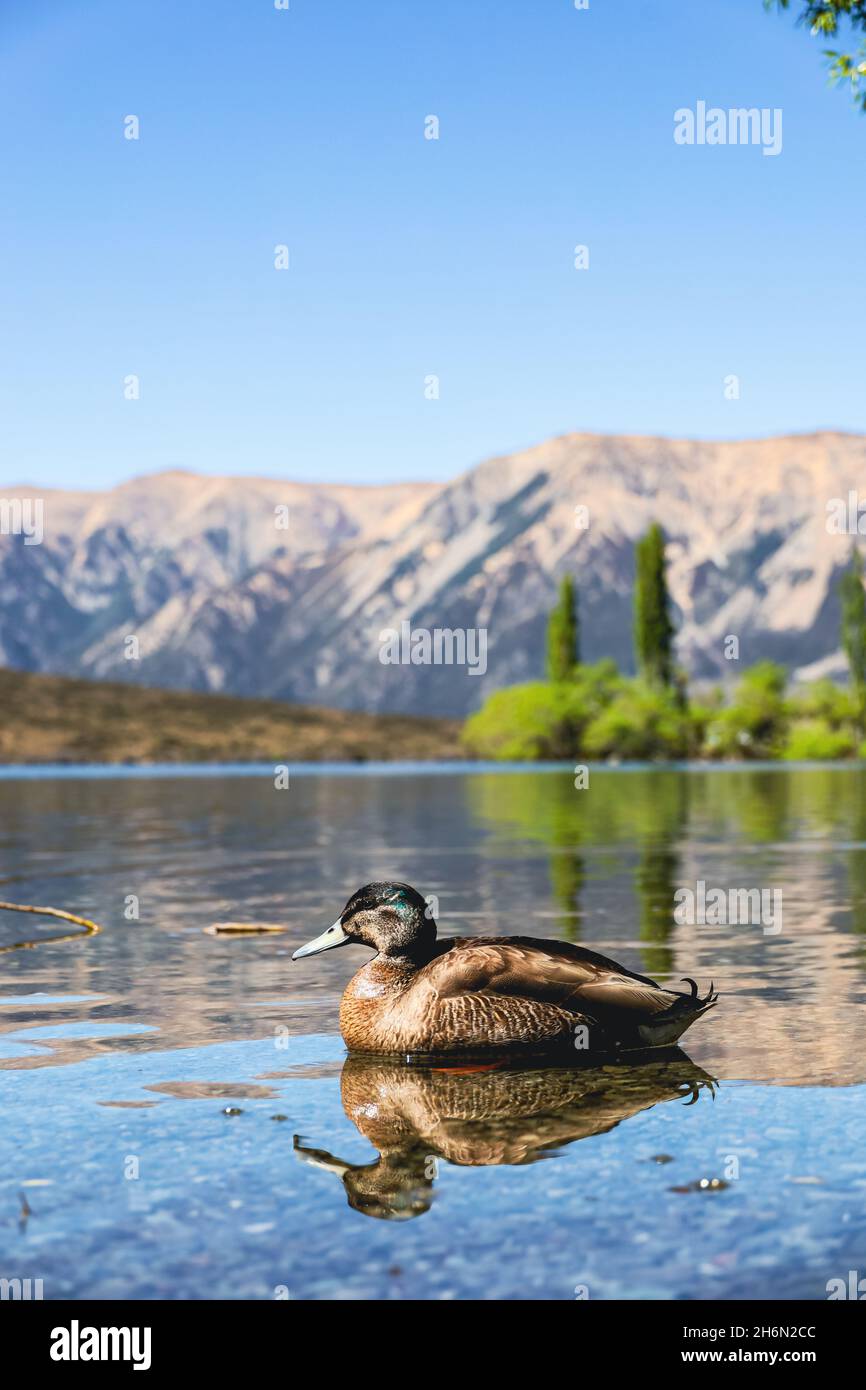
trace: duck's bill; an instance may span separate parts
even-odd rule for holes
[[[324,932],[294,952],[292,956],[293,960],[314,955],[347,944],[351,939],[344,931],[339,920]]]
[[[308,1146],[303,1143],[300,1136],[295,1135],[293,1139],[293,1150],[301,1161],[317,1168],[335,1173],[342,1178],[346,1173],[351,1171],[351,1165],[340,1160],[325,1150]]]

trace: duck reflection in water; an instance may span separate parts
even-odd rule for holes
[[[367,1164],[351,1164],[294,1136],[295,1152],[302,1161],[336,1174],[342,1180],[350,1206],[368,1216],[392,1220],[408,1220],[430,1209],[438,1158],[460,1166],[520,1165],[535,1162],[563,1145],[604,1132],[660,1102],[680,1098],[693,1105],[705,1089],[712,1097],[716,1082],[677,1048],[660,1053],[657,1049],[644,1062],[632,1053],[628,1064],[548,1066],[495,1062],[479,1065],[406,1066],[402,1061],[355,1055],[346,1059],[341,1076],[342,1103],[347,1116],[378,1151],[378,1158]]]

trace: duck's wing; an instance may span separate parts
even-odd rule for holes
[[[502,938],[463,938],[441,943],[443,951],[423,969],[424,978],[442,998],[475,993],[517,996],[548,1002],[617,1026],[638,1027],[662,1015],[694,1015],[712,1003],[712,993],[700,1000],[695,986],[691,994],[665,989],[651,979],[636,974],[600,954],[567,943],[524,937]]]

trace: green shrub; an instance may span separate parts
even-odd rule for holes
[[[575,716],[573,690],[568,684],[536,682],[510,687],[494,693],[479,710],[468,718],[463,731],[463,740],[470,754],[482,758],[510,761],[541,760],[569,756],[572,750]]]
[[[790,712],[794,718],[803,718],[822,721],[833,729],[856,726],[859,715],[858,703],[852,691],[838,686],[827,678],[812,683],[796,693],[789,703]]]
[[[616,757],[625,760],[678,759],[687,757],[695,748],[691,721],[676,691],[663,688],[650,688],[637,680],[624,685],[585,728],[580,749],[587,757],[604,758]]]
[[[587,724],[610,699],[614,690],[622,684],[614,662],[607,660],[592,666],[576,667],[573,681],[526,683],[495,692],[478,711],[469,717],[464,727],[463,738],[467,750],[476,757],[507,761],[522,761],[569,758],[578,752],[583,730]]]
[[[788,715],[784,697],[786,674],[784,668],[766,660],[758,664],[745,673],[736,690],[733,703],[716,714],[707,725],[704,751],[709,757],[773,758],[780,756],[787,735]]]
[[[463,742],[471,756],[508,761],[558,760],[582,756],[595,759],[648,760],[678,760],[689,757],[826,760],[858,756],[866,758],[866,743],[860,744],[857,701],[851,692],[823,679],[785,699],[785,669],[765,661],[745,672],[729,705],[723,705],[720,691],[711,693],[706,704],[688,706],[684,686],[658,687],[620,676],[614,663],[608,659],[592,666],[575,666],[572,680],[522,684],[495,693],[464,725]]]
[[[833,728],[827,723],[817,719],[799,721],[791,729],[782,755],[786,760],[799,761],[823,761],[853,756],[856,746],[856,739],[852,730]]]

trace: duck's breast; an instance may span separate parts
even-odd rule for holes
[[[362,968],[351,980],[342,997],[340,1009],[340,1030],[347,1047],[352,1051],[367,1052],[394,1052],[418,1050],[422,1045],[422,1039],[430,1032],[432,1015],[435,1011],[436,996],[429,983],[421,979],[416,970],[377,957]]]

